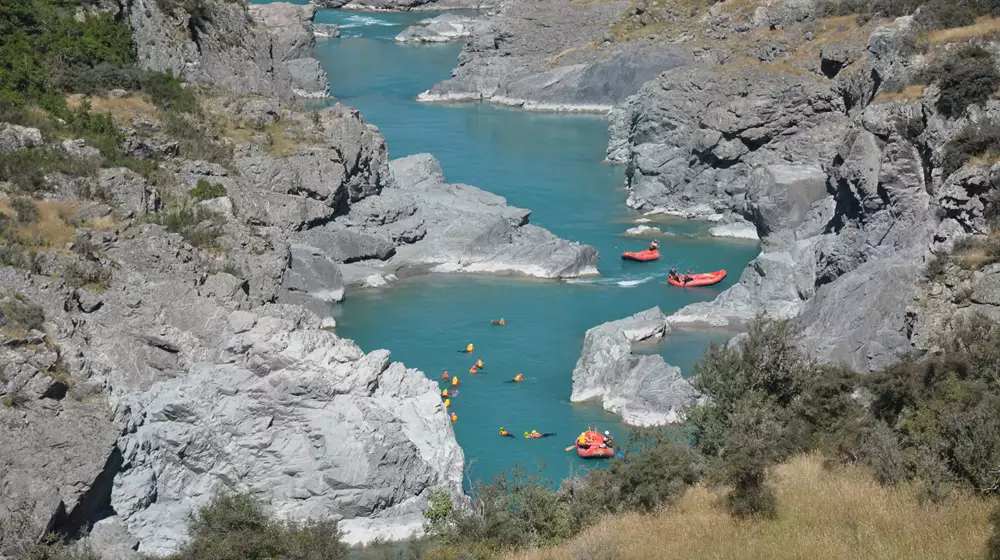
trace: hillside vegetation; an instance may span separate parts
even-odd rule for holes
[[[654,533],[650,524],[667,523],[689,528],[691,539],[664,537],[659,544],[682,557],[731,557],[741,549],[737,544],[702,544],[710,531],[722,531],[761,557],[782,557],[767,552],[785,546],[845,553],[846,557],[906,557],[916,550],[940,551],[936,557],[966,557],[984,554],[989,533],[987,515],[1000,491],[1000,383],[1000,326],[982,317],[955,324],[955,335],[942,343],[943,355],[912,359],[867,376],[815,362],[797,348],[798,333],[788,323],[760,317],[736,346],[711,345],[694,369],[693,384],[709,401],[690,407],[684,427],[635,430],[609,468],[563,481],[556,490],[541,477],[519,469],[474,489],[472,504],[465,508],[434,501],[428,515],[433,533],[444,543],[431,558],[490,558],[519,549],[559,545],[609,516],[616,517],[555,552],[554,557],[599,538],[603,531],[622,531],[621,541],[605,539],[608,551],[574,556],[581,558],[655,558],[653,542],[640,536]],[[815,456],[775,468],[798,455],[818,452],[830,457],[832,471],[824,472]],[[954,547],[947,527],[961,527],[962,548]],[[852,536],[838,548],[822,544],[843,535]],[[935,530],[919,530],[926,522],[935,525]]]
[[[919,488],[909,483],[892,488],[880,485],[866,470],[856,467],[827,468],[821,455],[798,456],[772,470],[779,514],[774,520],[737,520],[727,513],[723,493],[701,485],[692,488],[671,508],[653,515],[632,514],[605,520],[562,546],[508,555],[517,560],[568,560],[624,558],[632,560],[658,560],[664,558],[704,559],[824,559],[865,558],[894,559],[981,558],[991,531],[989,516],[991,502],[963,492],[940,505],[927,506],[921,502]]]

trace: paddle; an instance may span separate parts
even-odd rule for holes
[[[575,443],[574,445],[568,447],[564,450],[567,452],[575,448],[576,447]]]

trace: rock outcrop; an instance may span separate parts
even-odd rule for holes
[[[188,81],[213,83],[222,89],[238,93],[268,95],[288,99],[296,95],[315,97],[328,95],[327,77],[314,58],[313,7],[281,3],[245,6],[227,2],[205,2],[200,10],[188,11],[182,3],[164,4],[155,0],[119,0],[118,8],[133,30],[139,62],[143,67],[159,71],[169,70]]]
[[[529,211],[508,206],[503,198],[467,185],[447,184],[437,161],[426,153],[391,161],[390,168],[394,181],[377,195],[351,205],[351,209],[334,224],[368,235],[372,239],[391,240],[395,245],[395,252],[382,258],[385,263],[367,262],[382,273],[395,272],[401,268],[424,267],[433,272],[462,272],[527,275],[542,278],[568,278],[597,274],[598,253],[594,248],[560,239],[546,230],[528,223]],[[357,260],[363,260],[377,255],[359,254]]]
[[[476,31],[485,31],[485,27],[492,24],[475,18],[448,13],[421,21],[418,25],[414,25],[407,28],[395,37],[395,42],[410,43],[435,43],[446,42],[471,37]]]
[[[850,74],[861,69],[871,82],[850,82],[868,92],[852,98],[844,83],[755,68],[728,70],[691,66],[667,71],[614,111],[609,158],[627,162],[628,205],[638,209],[720,221],[715,233],[748,236],[751,224],[761,241],[762,253],[744,271],[738,283],[711,302],[691,304],[667,318],[670,325],[739,325],[763,312],[778,318],[794,318],[804,329],[803,347],[825,361],[846,362],[862,372],[884,366],[910,349],[906,310],[916,292],[917,273],[937,227],[931,192],[935,173],[927,156],[942,140],[926,129],[933,110],[921,103],[868,104],[878,87],[906,65],[886,61],[885,28],[875,29],[868,52],[841,56],[826,48],[827,57],[842,59]]]
[[[660,340],[670,332],[665,315],[656,307],[623,319],[603,324],[587,331],[582,354],[573,372],[572,402],[579,402],[594,399],[601,399],[606,410],[621,415],[624,422],[633,425],[648,426],[680,421],[682,409],[696,397],[693,387],[682,376],[679,368],[669,365],[658,355],[637,355],[632,352],[634,342]]]
[[[690,62],[691,56],[685,47],[674,45],[621,45],[603,42],[604,29],[617,21],[628,5],[624,2],[602,3],[575,3],[562,0],[547,0],[540,2],[515,1],[502,6],[498,14],[476,28],[459,58],[459,64],[452,77],[417,97],[423,101],[448,101],[481,100],[528,109],[606,111],[637,91],[641,85],[663,71]]]

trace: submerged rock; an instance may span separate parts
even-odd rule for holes
[[[681,409],[695,398],[694,388],[682,376],[679,368],[668,365],[660,355],[637,355],[632,353],[632,343],[665,337],[669,329],[665,315],[656,307],[623,319],[602,324],[587,331],[582,353],[573,372],[573,386],[571,400],[577,402],[600,398],[605,409],[621,415],[624,422],[632,425],[647,426],[680,421]]]

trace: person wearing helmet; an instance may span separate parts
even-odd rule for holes
[[[468,344],[464,350],[460,350],[459,352],[468,353],[472,353],[474,350],[474,345],[470,343],[471,344]]]
[[[442,380],[449,380],[450,377],[448,371],[443,371],[442,376]]]
[[[452,422],[457,422],[458,418],[457,414],[453,413],[451,413],[450,418]]]
[[[504,326],[506,325],[505,321],[502,317],[499,321],[495,320],[490,321],[492,324],[498,326]]]
[[[615,443],[609,431],[605,431],[604,434],[604,441],[607,447],[611,448],[615,448]]]
[[[483,369],[484,368],[484,364],[482,360],[483,359],[478,359],[476,364],[475,367],[479,369]]]
[[[680,282],[681,280],[680,276],[677,271],[676,266],[673,266],[670,270],[669,274],[669,278],[677,282]]]
[[[658,251],[659,247],[659,241],[655,239],[650,243],[649,249],[651,251]]]
[[[499,432],[499,434],[503,437],[510,437],[512,438],[516,436],[514,436],[509,432],[505,430],[505,428],[501,426]]]

